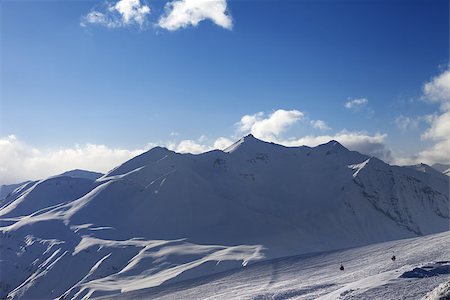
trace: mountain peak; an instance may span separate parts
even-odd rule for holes
[[[257,148],[271,146],[286,147],[276,143],[263,141],[257,138],[252,134],[250,133],[240,139],[230,146],[223,151],[229,153],[230,153],[235,151],[239,149],[247,149],[258,150],[254,148]],[[350,151],[336,140],[330,140],[329,142],[319,145],[316,148],[327,152],[328,154],[333,153],[347,152]]]
[[[259,139],[255,138],[253,134],[250,133],[243,137],[244,140],[250,140],[255,139],[253,140],[257,140]]]
[[[328,142],[317,146],[317,148],[322,149],[330,153],[336,153],[346,151],[350,151],[336,140],[331,140]]]
[[[346,148],[343,145],[336,140],[331,140],[327,143],[324,144],[326,145],[330,145],[328,146],[333,147]]]
[[[256,147],[263,147],[267,145],[277,145],[275,144],[263,141],[253,136],[255,135],[251,134],[252,133],[249,134],[243,137],[233,144],[225,149],[224,148],[224,152],[230,153],[235,151],[239,149],[253,149]]]
[[[254,135],[250,133],[242,138],[241,137],[242,142],[247,143],[245,144],[250,144],[269,143],[255,137]]]

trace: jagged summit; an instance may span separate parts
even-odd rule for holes
[[[229,153],[234,152],[239,149],[241,150],[245,148],[247,150],[264,150],[264,147],[271,146],[271,147],[275,146],[285,148],[300,148],[298,147],[287,147],[277,143],[269,142],[264,141],[257,138],[252,134],[248,134],[240,139],[230,146],[223,151]],[[326,143],[311,148],[315,149],[319,149],[328,152],[328,154],[334,153],[347,152],[351,151],[335,140],[332,140]],[[305,147],[304,145],[299,147]]]
[[[250,133],[243,137],[232,145],[222,151],[229,153],[231,153],[237,151],[237,150],[242,151],[263,151],[267,147],[272,147],[274,146],[279,147],[286,148],[285,146],[278,144],[264,141],[257,138],[252,134]]]
[[[318,149],[323,149],[327,151],[334,152],[332,153],[351,151],[349,150],[337,141],[335,140],[331,140],[328,142],[317,146]]]
[[[255,138],[255,136],[251,133],[241,138],[236,142],[223,150],[224,152],[231,153],[239,149],[240,148],[244,147],[248,148],[250,146],[254,147],[256,145],[262,143],[268,143]]]

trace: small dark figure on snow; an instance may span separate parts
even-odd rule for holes
[[[394,255],[392,255],[391,260],[394,261],[396,260],[396,256]]]
[[[341,263],[340,270],[343,271],[344,271],[344,267]]]

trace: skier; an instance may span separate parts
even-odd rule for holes
[[[341,263],[340,270],[343,271],[344,271],[344,267]]]
[[[392,255],[391,260],[394,262],[396,260],[396,256],[394,255]]]

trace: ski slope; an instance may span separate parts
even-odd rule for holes
[[[450,232],[423,237],[382,243],[351,249],[289,257],[262,262],[219,274],[168,285],[157,288],[125,293],[98,299],[322,299],[420,299],[443,283],[450,282]],[[416,268],[422,268],[430,273],[429,277],[420,278],[413,275],[403,279],[404,274]],[[390,259],[393,252],[398,257],[394,263]],[[432,271],[439,268],[441,274],[433,275]],[[341,262],[345,267],[344,271],[338,270]],[[431,296],[427,299],[438,299]]]

